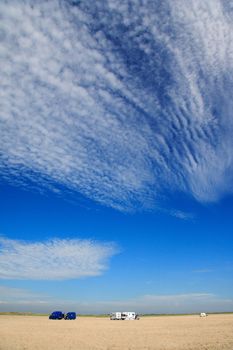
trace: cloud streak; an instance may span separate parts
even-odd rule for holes
[[[216,312],[233,311],[233,300],[229,298],[222,298],[210,293],[195,293],[168,295],[145,295],[125,300],[94,301],[64,300],[57,300],[54,298],[42,295],[39,295],[25,289],[20,289],[2,286],[4,287],[0,287],[0,292],[4,292],[0,302],[0,311],[15,311],[50,312],[54,309],[61,309],[65,310],[70,309],[75,310],[79,313],[95,313],[99,314],[104,313],[110,313],[115,311],[134,310],[139,313],[180,313],[211,312]]]
[[[185,1],[181,0],[160,2],[147,0],[143,5],[140,1],[101,1],[95,4],[91,1],[53,1],[48,2],[4,2],[0,3],[1,21],[1,66],[0,167],[1,177],[20,186],[55,189],[62,186],[104,205],[121,210],[154,208],[158,204],[160,195],[167,192],[180,191],[190,194],[199,201],[214,201],[232,190],[232,170],[233,166],[232,143],[232,95],[233,30],[226,1]]]
[[[56,239],[44,242],[35,242],[31,243],[27,242],[0,238],[0,279],[16,279],[39,280],[58,280],[75,279],[85,277],[89,277],[101,275],[107,267],[109,258],[116,254],[116,247],[112,244],[106,244],[90,241],[92,240],[66,239]]]

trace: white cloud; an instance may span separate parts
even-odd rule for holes
[[[0,2],[1,20],[0,34],[2,41],[0,56],[1,61],[0,122],[0,173],[2,177],[19,185],[53,189],[57,185],[79,193],[102,204],[122,210],[155,207],[161,192],[178,190],[191,194],[200,201],[213,201],[232,190],[233,147],[232,140],[232,95],[233,30],[226,2],[218,0],[202,1],[167,0],[159,7],[152,1],[146,1],[144,5],[138,0],[125,2],[113,0],[101,2],[85,1],[74,7],[68,2],[54,0],[49,2],[18,1]]]
[[[44,242],[35,242],[31,243],[24,241],[20,241],[1,238],[0,241],[0,279],[18,279],[41,280],[61,280],[95,276],[102,274],[107,267],[107,263],[110,257],[116,253],[116,247],[112,244],[94,242],[90,240],[68,239],[57,239]]]
[[[194,219],[194,215],[191,213],[186,212],[178,210],[170,210],[169,213],[170,215],[183,220],[190,220]]]

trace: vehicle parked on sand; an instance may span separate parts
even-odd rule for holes
[[[52,312],[49,316],[49,319],[58,320],[60,320],[64,318],[64,313],[61,311],[56,311]]]
[[[75,312],[69,312],[65,314],[64,319],[67,320],[75,320],[76,318],[77,317]]]
[[[121,312],[114,312],[110,314],[110,320],[121,320],[122,319],[121,314]]]
[[[139,315],[134,312],[115,312],[110,314],[110,320],[139,320]]]

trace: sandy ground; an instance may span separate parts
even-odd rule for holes
[[[93,318],[81,317],[74,321],[62,321],[51,320],[43,316],[0,316],[0,350],[54,350],[75,349],[84,350],[89,349],[93,350],[98,349],[113,350],[126,349],[137,350],[135,349],[146,350],[152,349],[161,350],[233,350],[233,315],[211,315],[206,318],[201,318],[197,316],[180,316],[146,317],[142,318],[138,321],[111,321],[106,318]]]

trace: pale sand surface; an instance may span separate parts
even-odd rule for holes
[[[162,350],[233,350],[233,315],[211,315],[206,318],[201,318],[198,316],[178,316],[146,317],[142,318],[138,321],[111,321],[106,318],[95,318],[81,317],[74,321],[67,321],[63,320],[59,321],[51,320],[43,316],[0,316],[0,349],[3,350],[52,350],[77,349],[81,350],[92,349],[110,349],[114,350],[123,349],[135,349],[147,350],[151,349]]]

